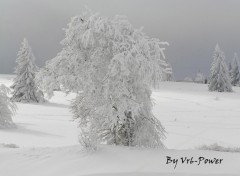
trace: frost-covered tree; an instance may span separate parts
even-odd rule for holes
[[[230,74],[231,76],[231,84],[234,86],[239,85],[240,81],[239,64],[237,53],[235,53],[234,56],[231,66]]]
[[[209,81],[209,91],[229,92],[233,91],[232,90],[232,86],[231,85],[229,71],[227,66],[225,62],[225,57],[223,51],[221,51],[218,45],[217,43],[214,53],[213,58],[213,62],[211,68],[211,73]]]
[[[205,83],[205,76],[203,75],[204,74],[199,71],[196,76],[194,80],[194,82],[199,83],[203,83],[201,84]]]
[[[37,70],[37,67],[34,62],[35,58],[29,45],[27,40],[25,39],[24,39],[16,60],[17,64],[17,66],[15,69],[16,77],[14,80],[14,84],[10,87],[15,90],[13,91],[13,95],[11,98],[12,101],[19,102],[40,102],[44,101],[43,95],[42,91],[39,90],[35,83],[35,74]]]
[[[229,63],[228,69],[231,76],[232,64],[233,63]]]
[[[174,81],[174,76],[172,67],[168,62],[167,65],[165,69],[166,79],[164,80],[169,81]]]
[[[184,80],[184,82],[193,82],[193,79],[192,78],[188,76],[189,77],[185,77]]]
[[[10,89],[5,86],[6,85],[2,85],[4,84],[0,85],[0,129],[6,128],[10,128],[15,127],[15,125],[12,120],[12,116],[13,116],[16,110],[16,105],[12,102],[11,102],[9,97],[8,96],[9,92],[10,94]]]
[[[39,71],[36,76],[36,82],[37,84],[40,88],[42,90],[47,94],[49,98],[53,96],[53,91],[56,90],[62,89],[64,91],[68,93],[69,91],[77,93],[80,90],[82,90],[77,69],[79,65],[75,65],[75,64],[79,64],[77,60],[74,61],[68,60],[74,56],[70,54],[71,50],[66,51],[64,48],[56,57],[47,62],[46,61],[46,66]]]
[[[125,17],[118,16],[113,19],[109,19],[96,14],[85,13],[80,16],[73,17],[65,30],[65,38],[62,42],[64,48],[54,59],[49,61],[44,69],[40,73],[40,77],[47,76],[47,79],[43,80],[42,86],[50,95],[54,86],[59,85],[66,91],[76,91],[78,95],[72,104],[72,110],[75,119],[79,120],[79,125],[82,131],[80,139],[85,146],[89,146],[100,143],[109,144],[132,146],[164,147],[162,140],[165,132],[159,120],[153,115],[152,111],[151,86],[157,87],[160,81],[163,80],[164,70],[162,64],[165,59],[163,46],[167,44],[166,42],[161,42],[157,39],[150,38],[143,33],[141,29],[134,29]],[[49,87],[50,82],[55,82]]]

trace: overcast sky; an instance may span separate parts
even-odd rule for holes
[[[212,54],[216,43],[219,43],[220,47],[225,53],[227,62],[231,61],[235,51],[240,55],[240,0],[37,0],[0,0],[0,73],[11,73],[14,71],[16,56],[24,36],[28,39],[37,60],[37,65],[40,67],[44,66],[45,61],[56,56],[61,49],[60,41],[65,37],[62,28],[65,28],[71,17],[81,13],[86,5],[94,12],[98,12],[102,15],[112,17],[117,14],[127,16],[130,22],[137,28],[143,26],[145,34],[169,42],[170,46],[166,48],[166,57],[173,66],[174,74],[177,79],[182,79],[187,76],[194,76],[199,70],[205,74],[209,74],[210,65],[212,61]]]

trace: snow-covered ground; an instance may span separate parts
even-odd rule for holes
[[[233,153],[225,153],[204,151],[182,150],[171,150],[135,149],[123,147],[101,146],[99,148],[96,152],[88,153],[81,151],[80,146],[68,146],[70,147],[38,148],[2,149],[0,151],[0,175],[3,176],[78,176],[86,175],[97,176],[123,176],[121,175],[134,176],[140,175],[149,176],[196,176],[209,175],[220,176],[233,176],[231,175],[239,176],[240,170],[239,166],[240,160],[240,155]],[[198,166],[198,162],[193,164],[180,163],[180,157],[186,157],[190,158],[193,157],[195,161],[200,157],[204,157],[209,159],[218,158],[224,159],[223,160],[222,164],[205,164],[202,160]],[[174,164],[166,164],[166,156],[170,156],[173,158],[179,159],[179,162],[174,170]]]
[[[15,144],[21,147],[53,147],[70,145],[74,145],[78,144],[78,133],[77,124],[73,122],[71,113],[69,109],[70,100],[74,99],[74,93],[67,96],[61,92],[55,92],[55,95],[49,102],[41,104],[32,104],[16,103],[18,108],[16,115],[13,118],[14,123],[18,125],[16,129],[0,130],[0,143]],[[12,79],[11,75],[3,76],[5,75],[0,75],[0,84],[4,84],[8,86],[12,84]]]
[[[183,83],[179,82],[163,82],[160,89],[153,92],[153,97],[155,101],[154,113],[160,120],[168,133],[165,143],[168,148],[175,149],[189,149],[202,144],[211,144],[216,142],[223,146],[240,147],[240,87],[233,87],[234,92],[232,93],[209,92],[206,84]]]
[[[207,85],[190,83],[164,82],[159,89],[153,91],[154,104],[154,113],[161,121],[167,132],[165,143],[167,150],[151,149],[140,149],[123,147],[105,146],[100,146],[98,151],[92,152],[84,152],[78,143],[78,132],[77,123],[71,120],[73,119],[68,107],[72,98],[74,98],[74,94],[66,95],[60,92],[55,92],[55,96],[47,103],[41,104],[27,104],[17,103],[18,110],[13,119],[18,128],[5,130],[0,130],[0,176],[71,176],[90,175],[97,176],[114,175],[118,176],[127,175],[148,175],[156,176],[175,175],[179,176],[192,175],[198,176],[205,175],[240,175],[240,153],[227,153],[207,151],[193,150],[196,146],[204,144],[211,144],[216,142],[222,146],[231,147],[240,147],[240,88],[234,88],[235,93],[229,93],[207,92]],[[198,161],[199,157],[211,159],[216,158],[223,159],[222,164],[204,164],[204,161],[188,164],[181,162],[181,157],[186,157]],[[13,76],[9,75],[0,75],[0,82],[10,87]],[[178,164],[174,170],[175,163],[166,164],[168,155],[172,158],[179,159]]]

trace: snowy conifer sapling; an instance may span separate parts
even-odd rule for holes
[[[231,66],[230,74],[231,76],[231,84],[234,86],[239,85],[240,81],[240,76],[239,63],[237,54],[235,52],[234,56]]]
[[[209,91],[229,92],[233,91],[232,90],[231,82],[230,81],[230,77],[229,73],[228,68],[225,62],[225,57],[223,51],[221,51],[217,43],[214,53],[213,58],[213,62],[211,68],[211,73],[209,81]]]
[[[13,95],[11,98],[12,101],[19,102],[40,102],[44,100],[43,97],[43,93],[39,90],[35,84],[35,74],[37,70],[37,68],[34,62],[35,60],[34,56],[30,47],[27,40],[25,38],[22,43],[22,48],[21,46],[19,53],[18,51],[18,56],[16,61],[17,63],[17,67],[15,68],[15,72],[17,75],[15,79],[14,80],[14,84],[10,87],[15,90],[13,91]]]
[[[11,102],[9,97],[8,96],[9,92],[10,94],[10,89],[8,88],[2,84],[1,86],[0,84],[0,129],[6,128],[10,128],[15,127],[15,125],[12,120],[12,117],[16,110],[16,105],[12,102]]]
[[[46,84],[41,87],[46,88],[51,79],[56,79],[55,83],[58,83],[67,90],[78,92],[78,95],[72,105],[72,111],[76,119],[79,120],[79,125],[82,131],[81,138],[85,146],[90,146],[101,143],[108,144],[132,146],[163,147],[164,130],[159,120],[153,115],[152,111],[151,86],[157,86],[163,78],[164,71],[162,64],[165,59],[163,46],[167,44],[166,42],[161,42],[157,39],[152,39],[147,36],[140,30],[134,29],[125,17],[118,16],[113,19],[109,19],[95,14],[84,13],[83,15],[74,17],[71,21],[66,30],[66,36],[62,43],[64,47],[62,51],[52,60],[48,62],[43,73],[48,74]]]

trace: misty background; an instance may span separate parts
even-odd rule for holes
[[[166,57],[173,67],[174,74],[176,79],[180,80],[188,76],[194,77],[199,70],[208,76],[212,59],[213,51],[217,42],[225,53],[227,63],[231,61],[235,51],[240,55],[240,24],[239,20],[240,14],[240,1],[236,0],[43,0],[39,1],[27,0],[0,0],[0,74],[6,73],[9,74],[13,73],[18,50],[24,37],[28,39],[36,58],[36,62],[39,67],[44,67],[45,61],[55,57],[62,47],[59,42],[64,38],[64,32],[61,28],[66,28],[72,16],[80,14],[86,6],[94,12],[99,12],[100,14],[111,18],[118,14],[127,16],[130,22],[137,28],[143,26],[146,34],[151,37],[158,38],[163,41],[168,41],[170,46],[166,48]]]

